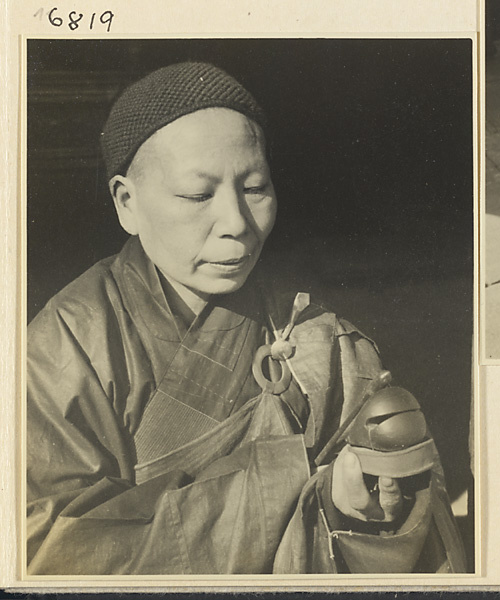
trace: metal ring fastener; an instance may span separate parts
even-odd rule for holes
[[[276,360],[280,365],[282,371],[280,380],[275,382],[268,379],[264,374],[262,367],[264,359],[270,357],[273,361],[272,354],[271,345],[264,345],[257,349],[252,366],[252,371],[255,379],[263,391],[278,395],[284,392],[289,387],[292,377],[291,373],[286,363],[282,360]]]
[[[293,355],[295,349],[291,342],[280,338],[271,344],[271,355],[274,360],[279,360],[283,361],[289,358]]]

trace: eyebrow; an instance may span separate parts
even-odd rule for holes
[[[186,174],[191,176],[195,176],[200,178],[207,179],[213,181],[218,181],[220,177],[214,176],[214,175],[204,171],[195,169],[191,169],[187,171],[186,170]]]

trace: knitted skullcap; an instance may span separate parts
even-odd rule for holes
[[[115,103],[101,134],[101,144],[109,181],[116,174],[124,175],[140,146],[156,131],[180,117],[201,109],[213,107],[222,107],[232,109],[245,115],[265,128],[265,115],[253,97],[239,82],[219,68],[207,63],[186,62],[168,66],[155,71],[128,87]]]

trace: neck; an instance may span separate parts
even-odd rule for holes
[[[208,302],[209,296],[205,295],[201,296],[179,283],[174,281],[161,272],[169,288],[172,293],[168,293],[167,295],[172,311],[182,317],[186,324],[190,325],[194,320],[202,311]]]

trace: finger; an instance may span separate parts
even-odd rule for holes
[[[379,503],[385,514],[385,520],[391,521],[397,518],[401,511],[403,500],[399,485],[395,479],[388,477],[379,477]]]
[[[343,465],[343,471],[346,490],[350,505],[353,509],[363,513],[368,510],[371,504],[371,498],[364,482],[361,466],[358,458],[354,453],[347,451],[344,458]]]

